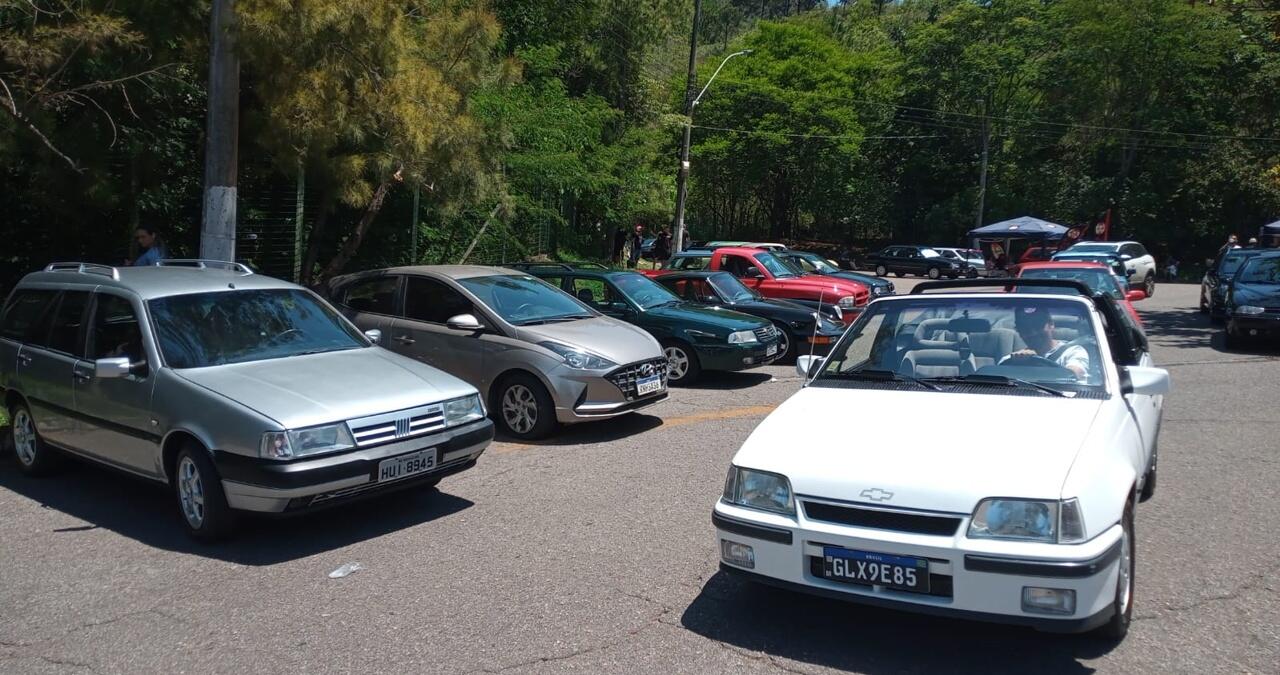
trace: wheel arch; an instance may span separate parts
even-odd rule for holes
[[[484,398],[490,412],[500,407],[499,397],[504,383],[513,376],[523,375],[533,378],[541,384],[552,398],[553,404],[555,404],[555,390],[543,375],[530,369],[520,366],[514,366],[506,369],[492,379]]]
[[[209,454],[212,461],[212,451],[210,444],[201,439],[197,434],[185,429],[175,429],[169,431],[161,441],[161,467],[163,471],[163,477],[166,483],[170,482],[177,460],[178,451],[190,444],[194,444]]]

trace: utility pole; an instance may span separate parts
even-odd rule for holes
[[[203,216],[200,247],[200,258],[234,262],[236,237],[238,136],[239,60],[236,53],[234,0],[213,0],[211,11],[207,130]]]
[[[696,81],[697,36],[701,15],[701,0],[694,0],[694,12],[691,36],[684,113],[688,119],[684,125],[679,168],[677,178],[677,187],[675,221],[675,230],[673,238],[673,254],[682,251],[685,232],[684,216],[689,168],[689,158],[691,139],[692,115],[694,106]]]
[[[419,265],[418,250],[419,212],[420,198],[420,184],[415,183],[413,195],[413,206],[411,224],[410,265]]]
[[[989,152],[990,130],[985,99],[983,105],[982,147],[979,190],[978,197],[978,205],[975,220],[975,228],[981,228],[984,224],[985,198],[987,179]]]

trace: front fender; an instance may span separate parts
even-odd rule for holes
[[[1120,397],[1113,397],[1100,410],[1074,461],[1063,486],[1062,498],[1079,498],[1088,537],[1095,537],[1120,521],[1143,468],[1136,466],[1136,458],[1141,457],[1142,440],[1136,424]]]

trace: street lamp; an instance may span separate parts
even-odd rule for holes
[[[681,150],[680,166],[677,178],[677,193],[675,233],[673,239],[673,248],[676,253],[683,249],[684,232],[685,228],[684,219],[688,174],[690,169],[689,158],[691,139],[692,120],[694,109],[708,89],[716,77],[730,60],[736,57],[750,54],[753,50],[747,49],[727,55],[697,96],[690,101],[686,113],[689,118],[684,128]]]

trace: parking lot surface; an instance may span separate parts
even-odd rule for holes
[[[212,547],[193,543],[183,534],[169,495],[159,488],[80,464],[42,481],[23,477],[9,454],[0,460],[0,671],[13,673],[377,671],[463,673],[608,672],[1280,672],[1280,489],[1280,356],[1275,350],[1224,351],[1220,332],[1196,311],[1197,286],[1161,285],[1153,298],[1139,303],[1158,364],[1170,370],[1175,391],[1166,398],[1158,494],[1137,509],[1137,590],[1134,628],[1118,647],[1087,636],[1046,635],[1023,629],[890,612],[754,586],[720,574],[710,514],[733,453],[760,420],[801,385],[792,368],[779,366],[737,374],[713,374],[643,415],[567,429],[543,443],[495,442],[476,469],[445,480],[437,490],[403,493],[301,518],[250,522],[236,540]],[[952,435],[999,436],[997,428],[932,429],[923,415],[917,428],[904,428],[898,452]],[[831,444],[857,444],[859,426],[878,424],[853,411],[828,423]],[[362,568],[340,579],[329,574],[350,562]]]

